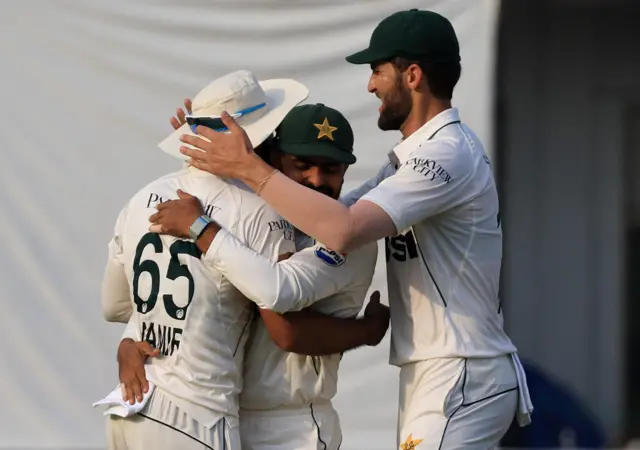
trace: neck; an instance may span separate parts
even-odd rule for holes
[[[442,112],[452,107],[450,100],[431,99],[429,102],[415,102],[411,112],[400,130],[405,139],[416,131],[433,118]]]

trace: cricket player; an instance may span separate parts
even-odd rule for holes
[[[294,183],[255,156],[240,127],[226,113],[221,117],[231,132],[223,135],[202,131],[205,138],[182,136],[182,141],[199,150],[184,146],[181,150],[195,166],[215,174],[241,179],[296,227],[339,253],[349,252],[382,238],[386,239],[388,283],[392,330],[390,362],[400,367],[400,389],[397,444],[401,449],[426,448],[453,449],[494,449],[516,415],[521,425],[529,424],[532,408],[525,377],[514,346],[504,331],[502,313],[498,295],[502,252],[502,238],[498,197],[490,163],[480,140],[461,120],[458,110],[451,105],[451,99],[461,71],[458,39],[449,20],[432,11],[400,11],[384,19],[373,32],[368,48],[346,58],[353,64],[370,64],[372,72],[367,89],[381,100],[378,125],[382,130],[400,130],[402,138],[377,176],[341,203]]]
[[[244,385],[240,397],[240,428],[243,449],[314,450],[320,449],[337,450],[342,440],[339,418],[331,402],[337,391],[338,368],[342,352],[360,345],[364,342],[360,335],[374,335],[373,341],[364,339],[371,346],[382,340],[388,326],[387,310],[375,300],[368,305],[364,316],[377,317],[373,331],[367,331],[367,321],[353,320],[361,309],[374,272],[377,256],[377,246],[374,242],[346,255],[336,253],[296,230],[290,229],[295,235],[297,252],[286,261],[276,264],[248,248],[239,240],[206,217],[209,224],[196,243],[203,252],[203,260],[228,279],[243,293],[260,307],[261,319],[256,321],[245,359]],[[353,153],[353,135],[349,123],[341,113],[322,104],[297,106],[289,112],[277,130],[277,148],[273,148],[269,160],[291,179],[333,198],[338,199],[348,165],[357,161]],[[198,199],[181,192],[180,199],[157,205],[158,213],[150,217],[151,229],[179,237],[187,236],[190,225],[205,213]],[[308,314],[304,326],[293,332],[290,319],[295,313],[280,314],[310,303],[313,312],[345,318],[344,322],[332,321],[320,314]],[[216,246],[210,246],[217,233],[226,234],[226,238],[217,240]],[[287,343],[285,336],[291,334],[299,336]],[[375,308],[383,308],[377,315]]]
[[[150,343],[159,354],[148,366],[146,376],[155,387],[147,404],[139,414],[124,418],[111,416],[107,420],[109,448],[121,450],[158,449],[240,449],[238,422],[238,396],[242,386],[242,367],[249,326],[253,318],[253,305],[222,275],[205,266],[200,258],[201,252],[194,242],[204,228],[200,223],[190,228],[189,239],[178,239],[149,232],[148,220],[157,205],[174,197],[177,189],[189,190],[201,201],[209,215],[230,229],[239,240],[265,257],[275,260],[282,254],[295,251],[295,243],[286,225],[276,229],[269,224],[286,222],[256,195],[239,182],[219,178],[193,167],[186,167],[149,183],[135,194],[121,211],[115,226],[115,234],[109,245],[109,255],[103,283],[102,300],[103,312],[107,320],[123,320],[130,316],[124,337]],[[207,124],[218,121],[223,108],[231,108],[250,131],[248,137],[257,148],[272,133],[285,115],[308,96],[307,88],[293,80],[271,80],[258,82],[249,71],[238,71],[213,81],[194,98],[194,113]]]

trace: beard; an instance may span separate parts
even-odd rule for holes
[[[378,121],[378,126],[382,131],[395,130],[400,130],[410,113],[412,108],[412,100],[410,92],[402,83],[402,79],[398,76],[393,90],[383,97],[382,102],[382,107]]]
[[[301,184],[306,187],[330,197],[337,200],[339,198],[341,189],[338,189],[337,192],[329,186],[327,185],[315,186],[307,182],[302,182]]]

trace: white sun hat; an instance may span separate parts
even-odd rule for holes
[[[213,81],[198,93],[192,100],[192,112],[187,117],[187,122],[161,142],[159,146],[164,152],[183,160],[189,159],[179,151],[181,146],[189,146],[180,141],[182,134],[195,135],[193,130],[197,124],[204,125],[222,132],[227,132],[220,120],[223,111],[228,112],[247,133],[254,148],[261,144],[275,131],[289,111],[307,98],[310,91],[304,85],[292,79],[277,79],[258,81],[249,70],[240,70],[226,75]]]

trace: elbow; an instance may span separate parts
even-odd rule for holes
[[[113,305],[102,303],[102,314],[104,318],[107,322],[118,323],[127,323],[131,315],[131,311],[118,308]]]
[[[332,257],[338,262],[342,258],[348,253],[354,250],[354,240],[350,239],[341,238],[339,239],[335,239],[325,244],[326,248],[332,253]],[[333,252],[337,253],[338,255],[333,254]]]
[[[328,244],[327,245],[330,249],[334,251],[342,254],[347,253],[350,249],[351,242],[346,239],[342,238],[338,239],[336,239],[332,242]]]
[[[336,232],[327,241],[322,243],[335,252],[346,253],[352,250],[355,236],[353,231],[354,227],[351,220],[349,220],[342,225],[336,228]]]
[[[286,302],[282,301],[277,295],[272,298],[266,299],[263,297],[258,305],[261,309],[264,309],[275,313],[282,314],[286,313],[289,309],[284,308]]]
[[[103,309],[103,317],[107,322],[116,323],[121,323],[122,321],[119,315],[115,311],[107,309]]]
[[[283,314],[289,311],[291,309],[286,306],[289,304],[285,299],[276,296],[271,303],[269,308],[266,308],[271,311],[279,314]]]
[[[280,328],[277,334],[271,336],[274,342],[281,350],[294,353],[298,346],[298,337],[294,327],[290,325],[287,325]]]
[[[261,308],[260,313],[267,331],[272,341],[281,349],[288,352],[295,352],[300,344],[301,332],[300,325],[286,315],[280,314],[273,311]]]

